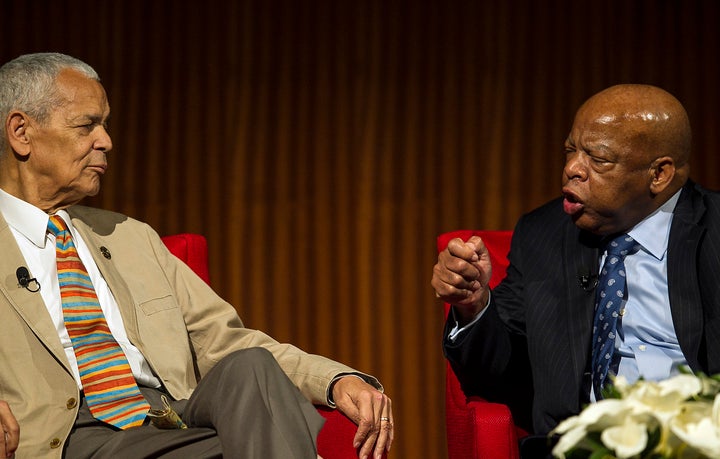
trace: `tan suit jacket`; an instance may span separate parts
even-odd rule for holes
[[[129,339],[142,353],[155,373],[173,397],[179,399],[188,398],[200,379],[224,356],[236,350],[259,346],[271,351],[283,369],[306,397],[316,404],[327,404],[326,394],[330,381],[340,373],[357,372],[351,368],[318,355],[308,354],[291,345],[279,343],[262,332],[245,328],[235,309],[219,297],[183,263],[170,254],[157,234],[147,225],[124,215],[87,207],[75,206],[69,209],[73,224],[88,245],[100,270],[117,301]],[[20,445],[16,458],[61,457],[63,446],[75,421],[80,395],[58,336],[41,296],[17,285],[16,268],[27,265],[7,224],[0,214],[0,399],[8,402],[20,425]],[[379,383],[372,377],[365,378],[380,389]]]

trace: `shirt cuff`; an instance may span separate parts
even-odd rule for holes
[[[472,321],[462,327],[459,326],[459,324],[455,318],[454,310],[455,309],[451,308],[450,313],[455,321],[455,326],[450,330],[448,334],[448,338],[451,342],[455,342],[458,336],[464,331],[472,327],[485,313],[490,305],[491,299],[491,293],[489,290],[488,295],[488,299],[485,307],[474,317]]]

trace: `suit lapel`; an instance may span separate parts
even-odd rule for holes
[[[565,302],[568,334],[575,374],[580,377],[585,372],[590,350],[591,333],[594,311],[595,289],[591,288],[584,289],[579,280],[579,273],[586,271],[596,275],[598,268],[598,260],[599,254],[597,240],[591,236],[580,232],[570,221],[566,226],[563,251],[563,258],[565,262],[564,273],[566,281]]]
[[[78,218],[72,216],[72,221],[75,228],[80,233],[101,273],[112,293],[118,305],[126,332],[130,341],[134,343],[138,343],[138,335],[137,318],[134,306],[134,300],[126,283],[118,271],[112,258],[112,245],[111,241],[98,235],[84,222]]]
[[[0,291],[9,304],[22,318],[33,333],[54,356],[60,362],[70,371],[69,365],[57,331],[40,292],[31,292],[20,286],[15,273],[19,266],[28,266],[23,256],[8,225],[0,214],[0,254],[0,273],[3,273]]]

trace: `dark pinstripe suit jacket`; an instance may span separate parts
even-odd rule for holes
[[[597,238],[579,230],[563,211],[559,198],[522,217],[516,226],[509,255],[510,263],[506,279],[493,291],[491,307],[477,323],[454,343],[444,340],[444,350],[466,393],[509,404],[518,423],[536,433],[546,434],[561,420],[578,412],[588,400],[589,384],[587,365],[589,356],[595,293],[582,288],[577,275],[585,268],[596,273],[599,253]],[[708,373],[720,373],[720,194],[708,191],[689,181],[683,189],[674,213],[668,248],[668,286],[673,321],[680,345],[690,368]]]

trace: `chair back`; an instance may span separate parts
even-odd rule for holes
[[[200,234],[190,233],[181,233],[162,237],[162,240],[170,251],[174,255],[187,264],[195,273],[209,284],[210,280],[208,265],[208,250],[206,238]]]

